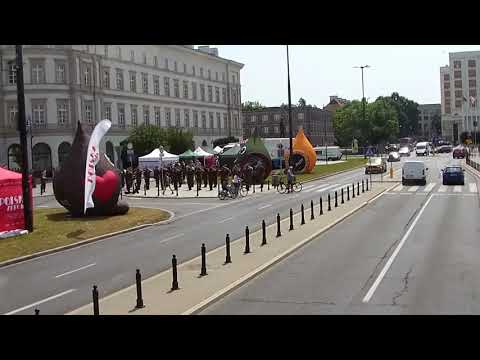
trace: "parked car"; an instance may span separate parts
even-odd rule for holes
[[[468,150],[465,147],[459,146],[453,150],[453,157],[454,159],[461,158],[465,158]]]
[[[426,156],[430,155],[431,150],[430,146],[428,142],[418,142],[416,146],[416,155],[419,156]]]
[[[399,154],[401,157],[406,156],[410,156],[410,148],[406,146],[405,146],[401,148],[400,147]]]
[[[464,169],[461,168],[463,167],[457,166],[448,166],[444,169],[442,169],[442,181],[443,185],[452,185],[450,184],[459,185],[464,185]]]
[[[409,183],[418,183],[422,185],[426,185],[426,172],[428,169],[423,161],[418,161],[409,160],[404,163],[402,169],[402,185],[406,185]]]
[[[387,164],[385,159],[383,158],[378,157],[374,157],[369,159],[369,161],[366,165],[365,170],[365,174],[382,173],[386,172],[387,170]]]
[[[390,152],[388,158],[388,162],[396,162],[401,160],[400,158],[400,154],[398,152],[394,151],[395,152]]]

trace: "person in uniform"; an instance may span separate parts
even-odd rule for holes
[[[190,162],[186,167],[187,184],[190,191],[194,186],[194,170],[195,170],[191,161]]]
[[[137,167],[135,171],[135,175],[136,185],[134,194],[135,193],[139,193],[141,186],[142,173],[140,169],[140,168]]]
[[[202,171],[203,185],[204,183],[203,187],[207,187],[208,179],[208,173],[206,168],[204,167],[202,167],[203,173]]]
[[[249,162],[245,168],[245,176],[247,184],[247,193],[250,189],[250,187],[253,183],[253,168]]]
[[[213,186],[216,188],[218,185],[218,165],[215,165],[217,166],[212,167],[213,179]]]
[[[197,164],[197,166],[195,166],[195,177],[196,185],[199,190],[201,189],[202,177],[202,172],[203,172],[201,167],[202,166]]]
[[[150,179],[151,173],[150,169],[146,168],[145,168],[143,172],[143,174],[145,181],[146,190],[149,190],[150,183]]]
[[[126,172],[125,177],[126,184],[127,194],[130,194],[130,190],[132,186],[133,180],[133,176],[131,167],[129,167]]]
[[[160,172],[158,167],[157,165],[154,169],[153,174],[156,183],[156,187],[159,188],[160,176]]]
[[[230,169],[226,166],[228,165],[223,165],[223,166],[220,171],[220,176],[221,180],[222,190],[225,190],[227,187],[230,173]]]

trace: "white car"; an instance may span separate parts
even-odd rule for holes
[[[431,150],[430,146],[428,142],[418,142],[416,146],[416,155],[419,156],[426,156],[430,155]]]
[[[409,147],[403,147],[401,148],[400,148],[399,152],[398,152],[401,157],[406,156],[410,156],[410,151]]]
[[[404,163],[402,169],[402,185],[406,185],[409,183],[419,183],[424,186],[426,185],[426,173],[429,169],[425,167],[425,163],[422,161],[415,161],[409,160]]]

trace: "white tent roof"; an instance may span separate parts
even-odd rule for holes
[[[218,154],[219,153],[223,150],[222,147],[218,146],[216,146],[213,150],[214,152]]]
[[[138,159],[149,160],[159,160],[160,158],[160,150],[157,148],[156,147],[151,153],[141,157]],[[163,160],[167,160],[171,159],[174,160],[179,158],[179,155],[171,154],[164,150],[163,153]]]
[[[194,152],[195,156],[204,157],[208,157],[214,155],[210,153],[209,153],[204,150],[199,146]]]

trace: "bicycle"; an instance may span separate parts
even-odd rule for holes
[[[288,187],[288,183],[285,183],[283,179],[280,179],[280,181],[278,185],[277,190],[280,194],[284,194],[287,193]],[[298,192],[302,191],[303,187],[301,183],[299,182],[294,181],[293,185],[292,183],[292,188],[293,192]]]

